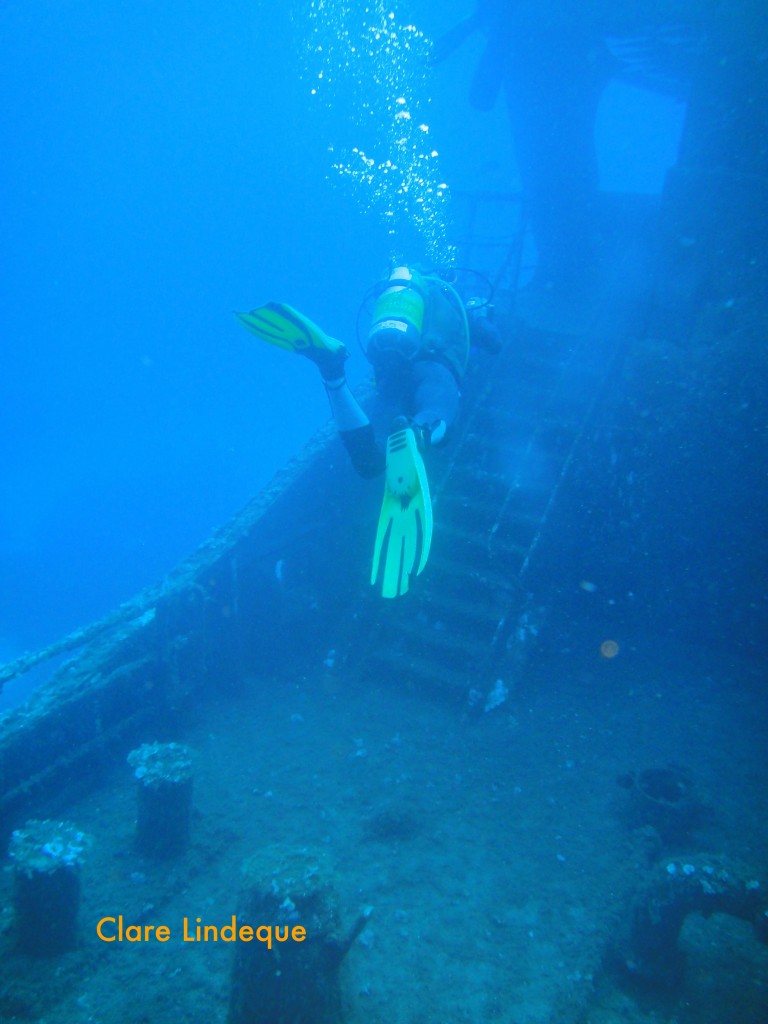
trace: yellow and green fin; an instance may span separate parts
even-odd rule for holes
[[[385,490],[375,542],[371,579],[373,586],[381,579],[382,597],[389,598],[400,596],[408,591],[411,577],[420,573],[426,565],[432,540],[433,522],[431,500],[426,472],[413,429],[407,428],[390,435],[387,442]]]
[[[313,356],[313,352],[346,353],[346,348],[342,343],[326,334],[322,329],[307,317],[289,305],[282,303],[270,303],[244,313],[235,312],[235,317],[247,330],[261,339],[280,348],[299,354]]]

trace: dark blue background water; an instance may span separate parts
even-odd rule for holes
[[[277,298],[294,304],[349,341],[361,294],[388,267],[388,237],[364,204],[330,181],[328,144],[355,146],[355,129],[343,111],[312,106],[299,55],[304,30],[303,4],[236,2],[103,3],[60,1],[41,5],[6,3],[0,13],[3,58],[1,74],[0,250],[2,254],[0,409],[3,458],[0,513],[0,660],[45,643],[99,615],[162,575],[240,507],[327,417],[324,395],[311,369],[259,344],[235,324],[230,312]],[[484,116],[471,111],[465,97],[478,46],[473,41],[434,74],[431,139],[441,150],[443,176],[455,188],[516,185],[503,110]],[[604,184],[631,190],[657,190],[673,153],[682,107],[618,86],[608,92],[598,127]],[[438,35],[470,11],[469,2],[399,4],[429,35]],[[355,354],[351,376],[365,373],[363,358]]]

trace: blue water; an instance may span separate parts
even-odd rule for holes
[[[113,657],[89,651],[61,688],[4,719],[2,825],[23,826],[26,815],[70,820],[95,840],[83,872],[80,944],[60,961],[27,957],[15,950],[14,869],[0,871],[0,1017],[59,1021],[224,1020],[232,978],[230,950],[134,949],[106,957],[92,925],[106,913],[173,924],[198,913],[219,924],[236,911],[243,859],[297,852],[332,864],[345,920],[364,903],[376,911],[345,965],[352,1023],[604,1021],[756,1024],[765,1019],[767,952],[751,935],[765,915],[711,912],[712,879],[764,906],[766,847],[764,629],[764,303],[736,216],[748,174],[725,158],[724,195],[685,178],[664,210],[687,215],[686,186],[713,203],[712,251],[684,232],[654,247],[635,196],[659,195],[678,151],[686,104],[638,86],[637,76],[604,89],[594,125],[600,185],[604,195],[601,280],[584,307],[537,283],[535,230],[525,240],[517,327],[501,355],[475,354],[464,397],[473,417],[456,447],[428,454],[436,501],[434,552],[408,598],[384,603],[366,581],[379,483],[324,478],[321,508],[310,493],[328,463],[317,461],[226,565],[160,601]],[[292,303],[350,345],[353,383],[369,372],[353,341],[361,297],[397,260],[451,259],[463,193],[518,191],[525,176],[503,99],[481,113],[468,100],[484,44],[477,34],[431,72],[423,48],[470,13],[473,1],[202,0],[5,2],[0,8],[0,438],[0,664],[88,623],[161,578],[263,487],[329,416],[314,368],[247,335],[230,314],[274,299]],[[173,865],[141,856],[133,843],[136,782],[124,759],[128,746],[166,737],[194,751],[195,799],[190,849]],[[667,991],[656,957],[645,989],[632,985],[643,932],[627,928],[660,893],[690,901],[678,946],[689,958],[680,986]],[[530,88],[522,111],[547,137],[535,58],[517,83]],[[542,44],[560,2],[520,3]],[[5,688],[0,708],[16,702],[67,655]],[[552,192],[568,184],[570,149],[542,169]],[[559,227],[564,250],[579,252],[584,209]],[[568,86],[568,69],[550,53],[542,92]],[[641,788],[657,772],[686,783],[673,797]],[[578,142],[565,117],[548,140]],[[649,272],[650,251],[672,280]],[[554,316],[554,328],[532,326],[534,315]]]
[[[4,457],[0,522],[0,660],[45,643],[111,609],[158,578],[246,502],[326,418],[325,399],[314,375],[279,352],[263,349],[237,326],[229,312],[273,299],[289,301],[349,341],[361,294],[386,268],[395,249],[368,187],[350,189],[331,167],[372,136],[369,128],[349,119],[343,87],[317,100],[311,96],[313,62],[305,56],[313,31],[308,4],[175,2],[108,5],[87,1],[37,7],[10,2],[0,12],[3,46],[0,177],[2,270],[0,412]],[[439,175],[454,188],[516,186],[516,175],[502,103],[489,115],[470,110],[466,96],[480,41],[475,38],[423,82],[408,80],[430,117],[428,144],[440,152]],[[673,153],[682,109],[671,102],[620,92],[608,95],[599,121],[603,176],[608,187],[657,190]],[[419,2],[407,11],[425,34],[437,36],[467,13],[467,4]],[[374,110],[392,99],[385,86],[367,82]],[[629,132],[621,110],[629,103],[634,125],[653,124],[660,130]],[[409,239],[406,210],[395,207],[399,243]],[[355,352],[350,375],[358,379],[367,367]]]

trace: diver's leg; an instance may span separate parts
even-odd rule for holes
[[[323,380],[334,420],[339,432],[349,432],[368,426],[370,422],[367,416],[353,395],[345,377],[343,376],[333,380]]]
[[[328,395],[331,411],[343,442],[357,471],[364,476],[373,476],[384,469],[385,457],[376,444],[373,429],[367,416],[355,399],[347,384],[345,373],[345,363],[349,353],[345,345],[329,336],[307,317],[286,304],[269,303],[246,313],[235,313],[237,320],[249,331],[265,341],[308,359],[318,367]]]
[[[376,476],[383,471],[386,457],[376,442],[373,428],[366,414],[353,395],[345,376],[330,380],[323,378],[333,418],[343,443],[357,472],[362,476],[368,478]]]
[[[452,372],[444,364],[431,360],[420,360],[414,366],[413,421],[420,431],[425,442],[430,445],[438,445],[443,442],[450,426],[455,419],[459,409],[460,393],[457,381]]]

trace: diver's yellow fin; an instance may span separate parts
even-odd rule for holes
[[[346,347],[342,343],[326,334],[322,329],[306,316],[287,304],[281,303],[269,303],[264,306],[243,313],[235,312],[236,319],[250,332],[268,343],[287,350],[314,358],[320,353],[347,353]]]
[[[387,441],[385,490],[375,542],[371,580],[374,586],[381,575],[382,597],[389,598],[400,596],[408,591],[411,576],[420,573],[426,565],[431,543],[433,527],[432,509],[426,470],[412,429],[406,428],[390,435]]]

